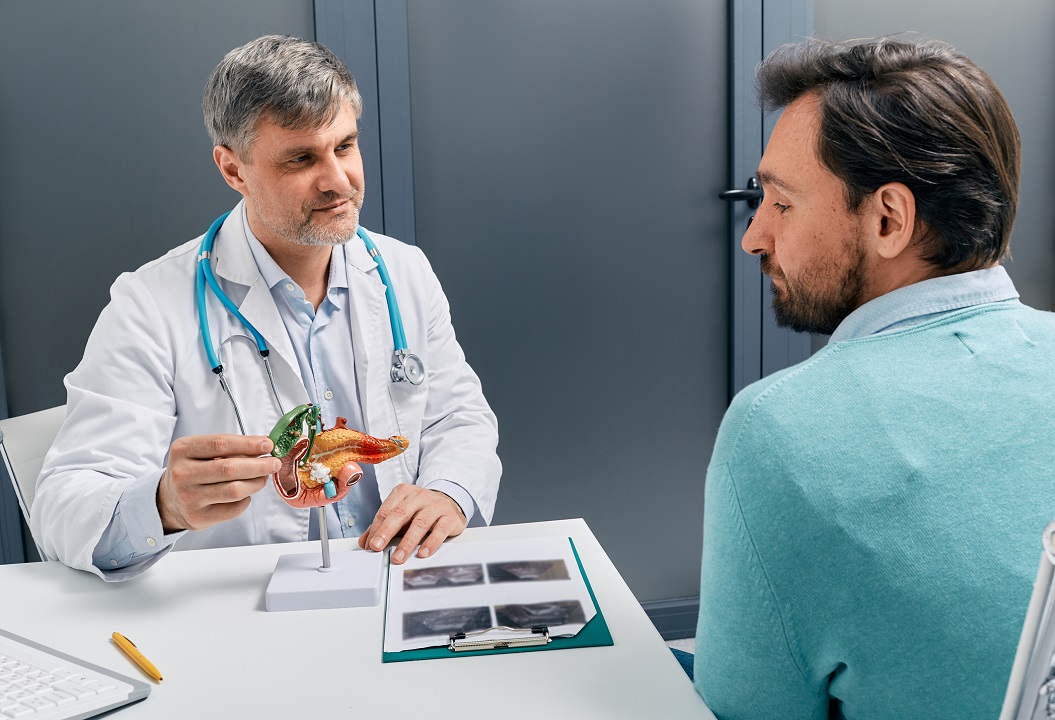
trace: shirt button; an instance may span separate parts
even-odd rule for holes
[[[152,537],[147,537],[146,540],[147,544],[151,547],[155,547],[157,544],[156,540]]]
[[[324,398],[327,400],[332,400],[334,394],[331,390],[327,390],[324,394]]]
[[[286,283],[285,287],[287,291],[291,292],[295,289],[293,288],[295,287],[293,283]]]
[[[353,517],[348,517],[347,520],[347,525],[350,527],[354,527],[355,523],[355,518]]]
[[[112,566],[116,567],[119,563],[120,562],[116,559],[112,559],[110,562],[111,566]]]

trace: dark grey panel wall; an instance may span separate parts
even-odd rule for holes
[[[375,41],[375,25],[374,0],[315,0],[314,5],[316,39],[325,45],[346,63],[355,77],[362,100],[364,111],[358,122],[360,147],[366,181],[366,190],[360,220],[364,227],[385,233],[383,200],[380,181],[382,165],[379,124],[376,109],[378,105],[377,64],[377,49]]]
[[[133,0],[5,0],[0,5],[0,340],[11,414],[22,414],[66,402],[61,378],[78,363],[87,337],[118,273],[132,269],[204,231],[213,218],[237,202],[238,197],[222,180],[211,159],[211,145],[201,120],[201,93],[209,72],[228,50],[258,35],[277,32],[314,38],[312,0],[184,0],[158,3]]]
[[[1006,266],[1025,302],[1038,308],[1055,309],[1055,204],[1050,200],[1055,192],[1055,135],[1052,131],[1055,109],[1055,6],[1051,0],[1005,0],[1001,2],[950,0],[891,0],[881,3],[847,2],[843,0],[815,0],[816,34],[833,39],[876,36],[906,32],[942,40],[964,52],[990,74],[1006,96],[1019,126],[1023,148],[1022,178],[1018,215],[1011,243],[1013,258]]]
[[[504,476],[495,518],[502,523],[584,516],[641,601],[698,594],[704,473],[728,393],[729,259],[727,212],[717,195],[725,188],[727,168],[726,14],[724,2],[610,0],[416,0],[408,3],[417,242],[430,257],[447,292],[461,341],[499,418]]]

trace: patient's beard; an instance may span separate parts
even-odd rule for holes
[[[866,275],[866,259],[863,244],[859,240],[848,247],[843,265],[831,258],[823,265],[810,268],[794,279],[789,279],[775,264],[769,255],[763,254],[761,258],[761,268],[764,273],[782,281],[783,288],[772,285],[774,315],[778,325],[794,331],[830,335],[847,316],[863,303]]]

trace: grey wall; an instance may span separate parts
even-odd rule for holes
[[[997,2],[950,0],[887,0],[881,3],[839,0],[815,0],[816,35],[833,39],[876,36],[907,32],[942,40],[964,52],[991,75],[1008,100],[1019,126],[1023,148],[1022,180],[1018,213],[1011,244],[1013,260],[1005,264],[1025,303],[1041,308],[1055,310],[1055,204],[1051,199],[1055,193],[1055,2],[1048,0],[1004,0]]]
[[[150,4],[137,0],[0,0],[0,350],[12,415],[25,413],[65,402],[62,378],[78,361],[87,336],[118,272],[132,269],[204,230],[205,223],[238,200],[214,169],[200,115],[200,94],[208,73],[225,51],[257,35],[274,31],[314,37],[312,0],[187,0]],[[1003,3],[895,0],[878,5],[859,1],[815,0],[817,34],[829,37],[866,36],[912,30],[951,42],[988,69],[1006,94],[1018,119],[1025,147],[1022,197],[1009,268],[1027,303],[1055,309],[1055,165],[1055,43],[1055,4],[1048,0],[1007,0]],[[456,323],[471,360],[490,353],[497,369],[510,345],[490,341],[511,318],[534,316],[539,307],[513,307],[507,315],[485,299],[501,289],[475,278],[473,257],[448,254],[435,228],[459,228],[474,211],[454,212],[467,186],[446,185],[459,158],[487,152],[488,127],[444,104],[440,88],[418,88],[419,102],[429,102],[463,132],[461,147],[416,146],[423,181],[433,185],[418,207],[424,242],[450,295]],[[624,526],[600,529],[607,548],[654,561],[633,582],[643,600],[696,591],[694,574],[679,572],[673,581],[664,557],[670,525],[630,512]],[[504,489],[498,519],[508,521],[573,514],[589,516],[591,502],[631,503],[599,483],[559,498],[546,498],[526,485]],[[581,442],[583,437],[503,421],[504,410],[519,403],[537,407],[542,402],[512,376],[486,375],[483,380],[503,423],[503,452],[525,465],[537,453],[530,442],[536,430],[548,440]],[[672,505],[698,548],[701,486],[686,494],[667,489],[648,511]],[[703,151],[686,131],[686,161],[725,165],[723,148]],[[683,327],[699,334],[713,329],[715,318],[679,309]],[[695,465],[705,464],[715,427],[695,431]],[[621,411],[617,397],[598,397],[608,421]],[[719,61],[724,47],[709,45],[700,49],[701,64]],[[537,133],[525,132],[525,143],[555,131],[542,112]],[[653,547],[635,537],[642,526],[659,528]],[[468,178],[482,197],[491,190],[486,177]],[[639,353],[640,331],[628,329],[626,346]],[[544,356],[547,372],[560,373],[564,359]],[[553,305],[549,323],[562,323],[567,305]],[[552,273],[561,261],[559,244],[543,267]],[[652,352],[650,362],[673,364],[681,360]],[[714,399],[697,384],[690,392],[703,403]],[[655,420],[633,417],[623,424],[629,430]],[[427,41],[431,25],[420,21],[414,33]],[[698,181],[701,198],[720,188]],[[726,3],[711,0],[698,6],[716,12]],[[630,124],[626,142],[639,142],[634,125]],[[642,117],[628,97],[628,118]],[[516,183],[515,168],[504,167],[509,184]],[[640,254],[639,268],[654,261],[647,253]],[[416,128],[416,141],[429,133],[428,128]],[[560,418],[572,427],[581,417]],[[650,77],[640,87],[653,91]],[[611,152],[622,152],[616,137]],[[525,198],[540,190],[525,187]],[[605,19],[599,2],[595,18]]]
[[[209,72],[228,50],[258,35],[275,32],[314,38],[312,0],[181,0],[177,2],[141,2],[137,0],[4,0],[0,5],[0,341],[11,415],[23,414],[66,402],[61,378],[76,365],[113,279],[204,231],[211,219],[233,205],[239,197],[222,180],[211,159],[211,145],[201,120],[201,94]]]

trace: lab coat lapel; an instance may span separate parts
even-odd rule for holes
[[[377,391],[378,377],[385,356],[385,339],[381,332],[385,301],[384,295],[385,289],[378,276],[376,264],[357,237],[345,246],[350,306],[348,315],[352,340],[357,385],[366,432],[373,434],[376,412],[381,396]]]
[[[259,278],[250,288],[239,308],[244,317],[256,328],[264,338],[269,349],[276,353],[299,376],[299,365],[288,334],[276,307],[273,296],[263,279]]]
[[[244,222],[243,201],[237,205],[221,229],[214,246],[214,273],[226,281],[248,287],[240,303],[232,294],[232,300],[236,302],[241,313],[262,335],[272,353],[271,360],[275,361],[275,353],[299,379],[299,365],[290,340],[269,289],[259,272],[246,235]],[[234,333],[239,331],[232,326],[238,322],[233,317],[229,323]]]
[[[379,437],[387,437],[398,433],[398,425],[388,388],[393,349],[393,342],[385,297],[385,287],[380,279],[376,264],[361,241],[354,239],[346,245],[350,305],[349,319],[354,351],[357,384],[366,432]],[[402,464],[384,463],[377,466],[376,474],[382,498],[401,480],[394,478],[393,468],[400,468]]]

